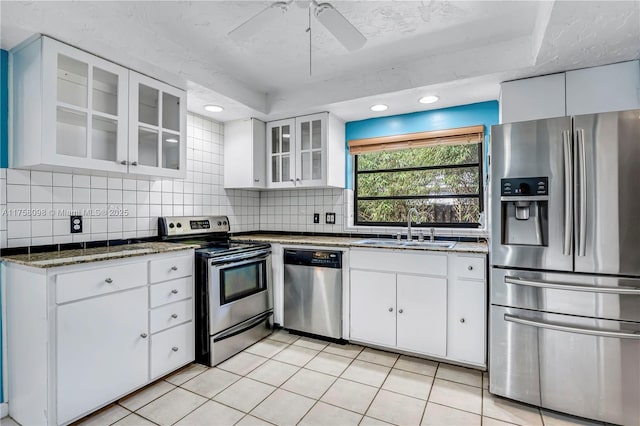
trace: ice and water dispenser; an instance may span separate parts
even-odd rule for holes
[[[548,246],[548,177],[533,177],[531,178],[509,178],[501,179],[501,194],[502,244],[509,245]]]

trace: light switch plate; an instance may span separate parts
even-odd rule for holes
[[[319,213],[314,213],[313,218],[313,223],[315,224],[319,224],[320,222],[320,217]]]

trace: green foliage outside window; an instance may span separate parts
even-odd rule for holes
[[[481,144],[464,144],[460,145],[443,145],[359,154],[356,158],[356,224],[405,224],[408,210],[414,207],[418,210],[421,222],[428,225],[477,226],[482,205],[481,182]]]

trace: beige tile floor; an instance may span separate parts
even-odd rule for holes
[[[598,424],[491,396],[487,391],[488,377],[479,371],[352,345],[338,345],[296,336],[283,331],[278,331],[215,368],[194,364],[170,375],[80,421],[80,425],[189,425],[196,426],[219,425],[329,425],[333,426],[394,424],[405,425],[506,426],[511,424],[538,426],[591,425]],[[17,425],[11,418],[3,418],[2,426]]]

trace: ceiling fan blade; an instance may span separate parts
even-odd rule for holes
[[[334,7],[328,3],[323,3],[316,6],[315,15],[319,22],[326,27],[342,45],[349,51],[354,51],[363,47],[367,40],[365,36],[354,26],[338,11]]]
[[[284,14],[288,8],[288,4],[284,2],[276,2],[252,17],[232,30],[227,34],[230,38],[238,41],[245,40],[265,29],[270,24],[278,17]]]

